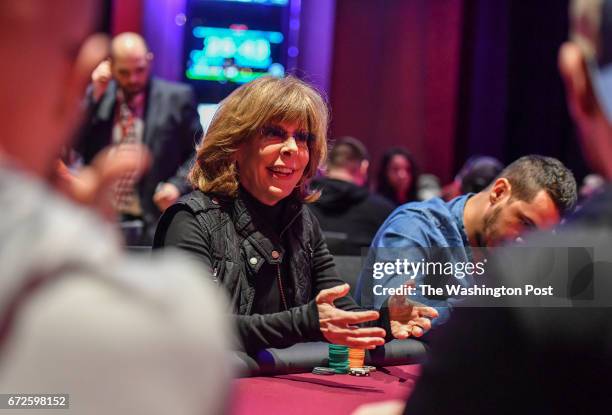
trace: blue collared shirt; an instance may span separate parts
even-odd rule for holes
[[[407,275],[401,273],[386,274],[378,279],[374,277],[374,263],[403,261],[407,260],[414,263],[437,262],[443,263],[472,262],[472,253],[464,227],[463,215],[466,202],[472,194],[460,196],[448,202],[436,197],[427,201],[407,203],[397,208],[385,221],[374,238],[358,283],[356,297],[364,307],[378,309],[384,306],[388,296],[373,294],[374,285],[379,285],[376,291],[380,292],[380,286],[387,288],[398,288],[407,281]],[[444,323],[449,317],[454,299],[419,295],[419,289],[412,299],[437,309],[440,316],[432,321],[434,326]],[[424,283],[430,284],[432,279],[422,272],[414,272],[414,281],[417,288]],[[473,277],[465,276],[452,282],[465,286],[473,286]]]

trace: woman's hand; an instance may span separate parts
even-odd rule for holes
[[[333,344],[343,345],[356,348],[367,349],[372,349],[385,343],[385,330],[377,327],[364,328],[360,328],[354,325],[365,322],[377,320],[380,317],[378,311],[364,311],[354,312],[342,310],[335,307],[333,301],[348,294],[350,288],[348,284],[344,284],[332,288],[321,290],[316,298],[316,302],[319,315],[319,321],[320,329],[327,341]]]

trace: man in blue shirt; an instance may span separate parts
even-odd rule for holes
[[[357,287],[357,296],[363,306],[379,309],[383,312],[387,309],[389,296],[397,293],[397,289],[413,290],[407,292],[410,299],[437,309],[439,317],[430,322],[435,326],[445,322],[456,299],[435,291],[436,286],[450,282],[465,287],[474,286],[474,276],[481,275],[484,267],[482,255],[473,248],[497,246],[507,241],[519,241],[522,234],[533,229],[548,229],[557,224],[565,212],[572,208],[576,201],[576,184],[572,173],[559,161],[553,158],[534,155],[519,158],[503,170],[495,181],[480,193],[463,195],[447,202],[437,198],[422,202],[408,203],[397,208],[382,225],[373,241]],[[418,337],[424,334],[431,326],[428,322],[420,326],[413,326],[411,335]],[[433,287],[427,293],[422,286]],[[416,286],[406,287],[407,282]]]
[[[383,402],[359,408],[353,415],[445,414],[468,413],[472,415],[498,413],[558,414],[605,413],[612,405],[612,361],[610,353],[610,341],[612,330],[609,301],[612,297],[610,258],[612,242],[612,188],[608,185],[603,193],[590,200],[553,235],[534,235],[528,242],[532,248],[552,246],[563,247],[588,247],[592,253],[586,262],[571,272],[557,269],[548,276],[549,281],[564,284],[575,278],[588,278],[590,287],[597,287],[593,297],[581,306],[563,307],[515,307],[512,296],[504,303],[509,307],[494,307],[476,310],[465,308],[456,311],[449,323],[431,346],[428,364],[423,366],[421,376],[411,394],[407,405],[400,401]],[[595,172],[612,182],[612,89],[610,65],[612,61],[612,0],[577,0],[569,2],[571,40],[563,44],[559,50],[558,63],[565,88],[567,101],[586,160]],[[517,258],[493,274],[502,281],[537,281],[540,275],[538,267],[528,259],[533,253]],[[513,265],[519,263],[518,271]]]

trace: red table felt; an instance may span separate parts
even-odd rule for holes
[[[315,414],[319,415],[332,414],[349,414],[360,404],[393,399],[404,399],[408,397],[420,372],[420,365],[408,365],[404,366],[394,366],[383,368],[366,377],[343,375],[322,376],[309,373],[237,379],[234,383],[231,415],[281,414]]]

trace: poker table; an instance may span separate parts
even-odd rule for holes
[[[366,377],[338,374],[327,376],[306,373],[242,378],[234,381],[232,404],[230,414],[235,415],[301,414],[334,415],[349,414],[361,404],[394,399],[407,399],[420,373],[420,364],[381,367]]]
[[[286,349],[266,349],[257,356],[240,356],[242,378],[236,379],[233,385],[232,403],[230,415],[246,415],[286,413],[297,414],[350,414],[358,405],[393,399],[404,399],[409,395],[420,372],[420,364],[425,358],[427,349],[426,344],[417,340],[394,340],[372,351],[366,351],[365,364],[378,367],[376,371],[367,376],[356,376],[345,374],[317,375],[310,372],[314,366],[328,366],[328,343],[302,343]]]

